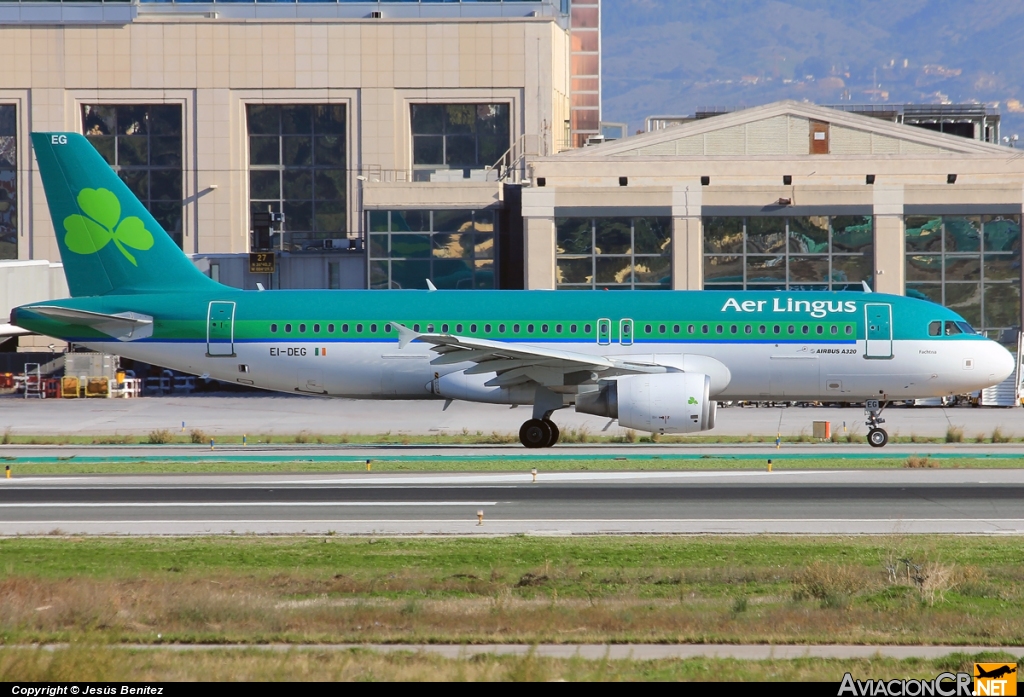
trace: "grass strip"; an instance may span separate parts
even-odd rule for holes
[[[995,469],[1018,468],[1024,465],[1024,456],[1000,455],[961,457],[943,454],[918,456],[901,454],[888,457],[855,454],[827,457],[803,454],[772,456],[759,455],[713,456],[672,455],[658,456],[569,455],[559,457],[547,455],[487,457],[459,456],[439,458],[435,456],[411,456],[391,459],[328,457],[313,458],[272,456],[256,459],[240,456],[231,459],[161,458],[4,458],[14,477],[52,475],[121,474],[308,473],[350,473],[367,471],[366,459],[371,459],[370,472],[528,472],[535,467],[539,472],[602,471],[763,471],[771,458],[773,471],[812,470],[930,468],[935,469]]]
[[[941,659],[836,659],[744,660],[726,659],[599,660],[546,658],[532,653],[521,656],[480,655],[456,660],[420,652],[379,653],[361,649],[339,651],[297,650],[279,653],[256,650],[154,651],[83,645],[50,651],[39,649],[0,649],[0,681],[69,682],[146,682],[199,680],[216,681],[497,681],[530,682],[561,680],[572,681],[840,681],[847,670],[857,679],[933,679],[941,672],[972,672],[974,662],[1015,661],[1010,654],[952,654]]]
[[[845,538],[737,537],[661,537],[370,539],[281,537],[108,539],[104,538],[28,538],[0,540],[0,644],[75,642],[110,643],[443,643],[678,643],[1022,645],[1024,636],[1018,610],[1024,603],[1024,545],[1017,537],[891,536]]]

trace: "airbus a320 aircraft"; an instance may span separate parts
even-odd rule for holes
[[[532,418],[522,425],[519,438],[529,448],[555,445],[560,433],[549,417],[560,408],[617,419],[622,427],[665,434],[694,433],[714,428],[717,400],[819,400],[867,403],[870,445],[881,447],[888,441],[879,414],[886,400],[933,397],[971,392],[1001,382],[1014,371],[1014,358],[1002,346],[977,334],[960,316],[938,305],[916,299],[872,293],[680,291],[676,292],[414,291],[243,291],[218,284],[199,272],[82,135],[70,133],[34,133],[32,138],[72,298],[17,307],[10,324],[94,349],[215,379],[289,393],[374,399],[441,399],[532,406]]]

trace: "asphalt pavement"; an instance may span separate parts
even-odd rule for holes
[[[112,534],[117,535],[276,534],[507,535],[739,533],[848,534],[952,533],[961,534],[1024,534],[1024,470],[897,470],[750,472],[615,472],[541,473],[535,483],[529,473],[285,475],[123,475],[24,477],[0,481],[0,534]]]
[[[189,431],[196,428],[211,436],[248,434],[254,442],[269,436],[293,435],[304,431],[311,434],[400,434],[515,433],[531,415],[530,408],[455,402],[445,409],[443,400],[407,401],[365,401],[254,393],[240,396],[227,394],[153,397],[134,399],[28,399],[14,396],[0,397],[0,430],[16,435],[145,435],[154,430]],[[889,435],[943,437],[949,427],[961,428],[967,439],[990,435],[997,426],[1005,434],[1024,438],[1024,408],[978,408],[892,407],[883,413]],[[744,436],[748,435],[787,436],[811,435],[815,420],[830,421],[835,431],[867,434],[862,408],[719,408],[716,428],[709,435]],[[625,431],[607,419],[564,409],[554,413],[553,419],[563,430],[584,428],[593,434],[622,435]]]

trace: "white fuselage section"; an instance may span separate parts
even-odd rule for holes
[[[717,400],[796,400],[861,401],[874,398],[901,399],[934,397],[971,392],[1002,381],[1014,367],[1011,354],[994,342],[940,339],[923,341],[894,341],[891,359],[865,358],[866,340],[836,344],[830,342],[734,344],[648,342],[630,346],[583,343],[534,344],[593,355],[649,357],[659,354],[685,354],[711,356],[727,366],[732,375],[729,384],[711,395]],[[378,399],[438,399],[430,384],[438,377],[465,370],[472,364],[430,365],[436,355],[427,345],[415,342],[401,349],[397,342],[278,341],[234,343],[234,355],[208,356],[206,343],[118,342],[91,342],[88,347],[189,373],[276,391],[335,397]],[[482,382],[495,376],[474,376]]]

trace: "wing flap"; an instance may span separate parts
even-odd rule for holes
[[[494,373],[495,377],[487,382],[487,386],[508,387],[532,382],[545,387],[564,386],[566,374],[584,372],[599,373],[603,377],[641,373],[664,373],[675,369],[661,365],[648,363],[632,358],[618,359],[558,349],[446,334],[419,334],[398,323],[392,323],[398,328],[401,349],[413,340],[429,344],[437,355],[430,363],[436,366],[475,363],[464,372],[472,375]]]

